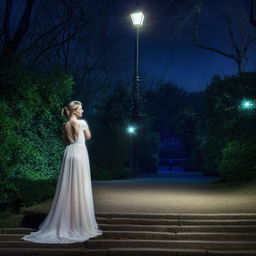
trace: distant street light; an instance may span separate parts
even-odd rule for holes
[[[135,127],[131,126],[130,125],[127,129],[127,132],[130,134],[134,134],[136,129]]]
[[[255,104],[253,100],[245,99],[243,100],[242,100],[241,104],[241,108],[244,110],[249,110],[255,108]]]

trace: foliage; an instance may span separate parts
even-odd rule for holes
[[[256,148],[256,142],[255,138],[252,140],[244,141],[240,141],[240,140],[228,142],[226,146],[222,149],[223,157],[220,163],[219,167],[219,171],[222,177],[225,181],[242,181],[252,179],[256,177],[256,166],[255,162]]]
[[[0,135],[2,139],[1,151],[0,155],[1,161],[0,165],[1,193],[0,207],[3,209],[7,207],[14,207],[19,197],[20,205],[32,203],[31,199],[34,196],[26,197],[22,192],[26,183],[37,181],[42,183],[43,180],[47,181],[56,179],[60,168],[63,146],[60,137],[62,124],[63,120],[60,114],[60,110],[66,100],[70,98],[72,86],[72,79],[68,76],[62,73],[52,73],[45,77],[37,77],[27,73],[20,65],[10,63],[2,67],[0,74],[1,92],[0,104],[1,108],[0,117],[1,126],[0,131]],[[39,194],[35,190],[34,193],[35,197],[34,200],[37,200],[39,195],[42,199],[48,193],[48,189],[41,191],[38,186]],[[22,179],[22,183],[17,181]],[[19,195],[23,195],[22,199]]]
[[[159,160],[158,157],[160,140],[159,142],[159,134],[150,130],[147,125],[143,130],[139,131],[140,133],[138,137],[138,167],[141,172],[145,173],[156,172],[158,168],[158,164]]]
[[[155,130],[160,132],[161,135],[168,131],[172,133],[175,129],[174,126],[175,126],[173,121],[177,115],[177,111],[183,107],[186,101],[186,92],[182,89],[170,83],[165,84],[161,84],[156,87],[145,92],[146,104],[146,112],[151,121],[154,125]]]
[[[145,92],[146,99],[147,105],[146,103],[147,118],[152,124],[153,130],[159,133],[161,141],[165,141],[167,143],[161,149],[160,153],[162,157],[181,157],[183,158],[189,156],[189,160],[184,167],[187,170],[197,170],[201,168],[200,164],[201,158],[200,146],[198,145],[197,133],[201,134],[203,130],[201,130],[201,117],[204,113],[203,100],[203,93],[199,92],[188,92],[171,83],[165,83],[161,82]],[[179,145],[172,146],[173,138],[176,138],[182,143]]]
[[[215,173],[218,170],[219,175],[225,180],[230,179],[237,179],[237,170],[233,164],[234,171],[231,171],[232,161],[233,163],[237,162],[237,167],[244,167],[243,159],[235,159],[236,154],[239,156],[239,153],[233,153],[240,149],[244,150],[245,145],[252,139],[255,139],[256,125],[255,121],[256,113],[256,109],[241,109],[241,101],[245,99],[250,99],[254,100],[256,97],[256,73],[250,72],[237,76],[229,76],[222,79],[218,77],[214,77],[212,82],[205,92],[205,98],[207,113],[205,120],[206,129],[207,133],[201,139],[201,146],[203,154],[203,166],[206,171]],[[247,171],[241,169],[240,172],[244,174],[244,178],[249,178]],[[243,151],[248,153],[248,158],[252,158],[253,150]],[[225,165],[228,170],[223,170]]]
[[[186,91],[182,89],[171,83],[164,83],[160,80],[159,82],[146,91],[145,92],[146,106],[145,110],[146,114],[146,119],[149,124],[147,130],[152,131],[152,138],[149,139],[151,144],[150,148],[153,150],[151,154],[152,156],[151,160],[146,160],[148,161],[147,165],[148,171],[152,171],[156,169],[158,165],[158,157],[156,157],[159,153],[162,158],[165,154],[168,158],[171,155],[184,155],[185,153],[183,148],[177,149],[177,146],[173,147],[168,145],[171,145],[172,139],[177,137],[176,126],[176,119],[184,107],[186,100],[187,95]],[[165,146],[160,149],[159,144],[164,141],[167,142]],[[153,161],[152,167],[149,166],[150,161]],[[143,155],[143,149],[141,153]],[[156,134],[158,134],[157,138]],[[156,143],[158,144],[156,147]]]
[[[212,135],[207,135],[209,136],[202,137],[200,140],[200,146],[202,154],[202,168],[203,172],[207,175],[214,175],[218,174],[217,169],[222,157],[221,148],[222,150],[223,143],[222,139]]]
[[[203,102],[203,92],[193,92],[191,93],[187,93],[185,99],[186,99],[183,108],[178,109],[177,114],[175,120],[175,130],[176,134],[182,138],[183,145],[184,145],[188,153],[189,158],[183,166],[186,171],[196,171],[201,170],[202,153],[200,148],[199,135],[202,136],[204,129],[202,126],[202,118],[205,114],[202,102]]]
[[[88,118],[92,117],[93,123],[89,124],[93,134],[93,138],[88,143],[90,155],[92,178],[95,179],[118,179],[130,177],[132,171],[128,168],[129,146],[128,136],[126,133],[126,127],[129,121],[129,114],[130,102],[129,93],[124,85],[118,85],[107,95],[97,104],[91,112],[91,117],[88,113]]]
[[[27,179],[18,179],[14,177],[9,179],[8,178],[8,182],[7,186],[12,186],[14,190],[9,190],[8,196],[8,200],[5,206],[5,209],[13,210],[17,212],[19,212],[20,208],[25,206],[30,206],[34,204],[38,203],[53,196],[56,186],[56,179],[48,179],[50,180],[44,179],[37,180]]]

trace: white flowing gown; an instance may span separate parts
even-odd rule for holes
[[[65,149],[61,170],[52,204],[49,213],[42,223],[41,223],[37,232],[32,232],[28,235],[26,235],[21,239],[38,243],[71,243],[82,242],[99,235],[102,235],[102,231],[98,229],[98,226],[95,217],[91,183],[91,178],[88,154],[85,142],[84,131],[88,126],[85,120],[79,120],[80,126],[78,137],[76,141],[69,137],[70,143]]]

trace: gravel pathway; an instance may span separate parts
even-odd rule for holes
[[[92,182],[93,187],[94,205],[96,212],[126,212],[183,213],[256,213],[256,185],[252,183],[236,186],[227,186],[221,183],[214,177],[205,177],[198,173],[184,174],[172,172],[168,174],[163,172],[157,175],[144,175],[135,179],[127,180],[97,181]]]

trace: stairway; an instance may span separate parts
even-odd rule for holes
[[[0,256],[11,255],[20,256],[37,255],[60,256],[60,255],[79,256],[87,255],[92,256],[132,255],[159,256],[163,255],[184,256],[256,256],[256,213],[250,214],[179,214],[157,213],[97,213],[96,216],[99,228],[103,230],[103,235],[82,243],[70,244],[38,244],[20,240],[23,235],[34,230],[27,228],[5,228],[0,230]]]

